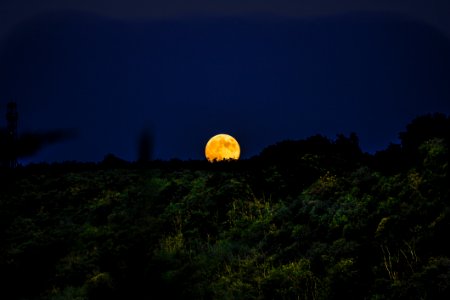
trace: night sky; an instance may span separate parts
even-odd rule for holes
[[[425,1],[412,0],[384,1],[375,0],[269,1],[256,0],[198,1],[99,1],[55,1],[10,0],[0,2],[0,114],[4,117],[7,101],[17,101],[20,116],[18,132],[43,132],[60,129],[76,132],[72,138],[45,147],[35,155],[21,162],[60,161],[100,161],[108,152],[131,162],[137,159],[137,144],[142,130],[150,130],[154,137],[153,158],[158,159],[204,159],[204,147],[209,138],[218,133],[230,133],[240,142],[243,159],[259,153],[266,146],[287,139],[302,139],[318,133],[333,138],[338,134],[358,133],[363,151],[372,152],[386,148],[390,142],[397,142],[398,133],[417,115],[436,112],[450,113],[450,0]],[[7,124],[2,116],[0,128]]]

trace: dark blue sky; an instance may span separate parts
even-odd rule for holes
[[[17,17],[9,16],[9,30],[3,33],[0,45],[0,111],[3,116],[7,100],[16,100],[19,106],[20,118],[20,132],[59,129],[73,129],[78,133],[76,138],[46,147],[26,161],[58,161],[67,160],[100,161],[108,152],[128,160],[136,160],[138,136],[144,128],[150,127],[154,134],[154,158],[203,159],[203,147],[211,135],[223,132],[233,135],[240,142],[244,158],[257,154],[267,145],[286,139],[302,139],[314,134],[321,134],[334,138],[337,133],[357,132],[364,151],[377,151],[396,141],[397,135],[417,115],[432,112],[450,113],[450,43],[446,22],[441,20],[442,11],[437,12],[434,20],[426,10],[415,17],[411,11],[368,9],[352,6],[341,8],[327,5],[322,14],[319,8],[312,7],[309,13],[289,14],[265,8],[252,9],[237,5],[233,8],[207,8],[198,1],[196,5],[163,10],[161,5],[154,5],[166,13],[139,14],[132,6],[121,15],[112,3],[110,11],[102,11],[102,7],[60,7],[56,9],[34,8],[35,13],[17,11]]]

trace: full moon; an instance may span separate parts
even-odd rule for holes
[[[212,162],[216,161],[220,161],[228,159],[232,159],[235,160],[239,159],[240,153],[240,147],[236,139],[231,136],[227,134],[218,134],[209,139],[206,145],[205,150],[205,155],[208,161]]]

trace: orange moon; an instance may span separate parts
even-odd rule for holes
[[[240,153],[240,147],[236,139],[231,136],[227,134],[218,134],[209,139],[206,145],[205,150],[205,155],[208,161],[212,162],[216,161],[220,161],[228,159],[232,159],[235,160],[239,159]]]

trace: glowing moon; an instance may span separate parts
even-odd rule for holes
[[[239,159],[240,153],[240,147],[236,139],[229,135],[225,134],[219,134],[212,137],[207,143],[205,149],[205,155],[208,161],[212,162],[216,161],[220,161],[228,159],[232,159],[235,160]]]

